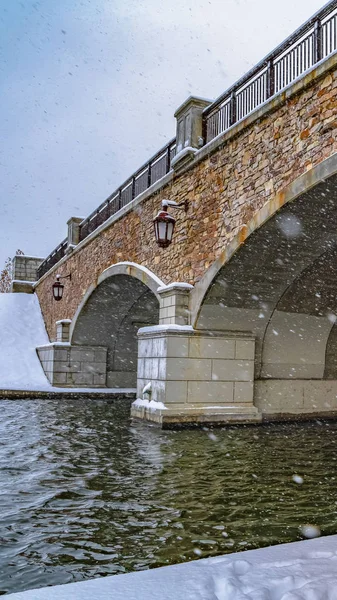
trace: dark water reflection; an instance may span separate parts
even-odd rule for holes
[[[174,432],[163,432],[154,427],[129,421],[129,403],[98,401],[5,401],[0,401],[1,413],[0,462],[0,593],[81,580],[86,578],[137,570],[277,543],[301,539],[298,527],[305,523],[316,523],[324,534],[337,533],[337,492],[336,487],[337,423],[293,424],[209,431],[194,430]],[[294,473],[304,476],[304,483],[300,485],[291,480]]]

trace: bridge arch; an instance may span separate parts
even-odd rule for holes
[[[296,180],[263,207],[248,224],[243,226],[228,249],[222,253],[191,292],[192,324],[198,329],[252,332],[256,338],[256,353],[255,378],[288,379],[337,379],[337,362],[334,354],[337,344],[337,328],[335,324],[337,311],[337,155],[335,154]]]
[[[72,346],[102,346],[107,347],[107,387],[136,388],[137,366],[137,331],[140,326],[159,324],[159,296],[157,290],[164,283],[146,268],[131,262],[113,264],[100,274],[97,280],[97,284],[89,287],[77,310],[71,325],[70,340]]]
[[[191,322],[192,326],[196,326],[201,308],[208,291],[220,271],[231,259],[234,255],[254,232],[260,228],[271,218],[285,205],[292,202],[313,188],[320,183],[324,182],[337,173],[337,153],[335,153],[321,162],[293,181],[289,185],[279,192],[260,209],[247,224],[243,224],[231,242],[206,271],[202,278],[196,283],[191,293],[190,303],[191,309]]]

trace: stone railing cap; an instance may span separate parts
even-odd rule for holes
[[[189,107],[194,105],[203,109],[212,104],[212,100],[200,97],[190,95],[178,108],[177,108],[174,114],[174,117],[177,118],[182,113],[188,109]]]

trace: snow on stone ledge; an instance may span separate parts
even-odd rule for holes
[[[152,412],[152,411],[159,410],[167,410],[167,407],[161,402],[153,400],[150,401],[148,400],[137,398],[132,404],[132,406],[137,407],[143,407]]]
[[[12,600],[207,600],[337,600],[337,535],[223,556],[123,575],[118,575],[80,582],[7,595]]]
[[[167,285],[161,285],[158,289],[157,291],[159,292],[168,291],[171,289],[177,288],[186,289],[193,289],[193,285],[188,283],[180,282],[173,282]]]
[[[162,325],[158,325],[143,327],[138,330],[138,333],[154,333],[175,331],[184,332],[184,331],[189,333],[195,331],[192,326],[188,325],[169,324],[165,325],[166,324]]]

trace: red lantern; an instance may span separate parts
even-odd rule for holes
[[[70,282],[71,280],[71,274],[69,274],[65,276],[56,275],[56,280],[52,286],[53,294],[53,296],[56,301],[60,301],[62,299],[63,295],[64,286],[60,281],[60,279],[64,279],[69,278]]]
[[[175,222],[174,217],[167,212],[167,205],[164,204],[162,209],[157,215],[153,221],[154,225],[155,235],[156,241],[160,247],[164,248],[168,247],[171,243],[174,230]]]
[[[60,275],[57,275],[56,277],[56,281],[52,286],[53,292],[53,296],[56,301],[60,301],[61,300],[63,296],[63,292],[64,286],[59,280],[60,280]]]

